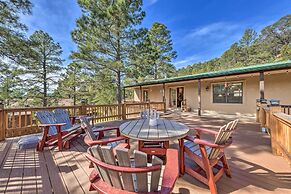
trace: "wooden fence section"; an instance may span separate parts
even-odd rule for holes
[[[87,115],[92,117],[94,123],[118,120],[132,118],[138,116],[140,112],[147,108],[156,109],[160,111],[164,111],[165,106],[164,102],[141,102],[143,103],[138,103],[103,105],[86,105],[72,106],[52,107],[30,108],[15,108],[5,109],[2,107],[0,107],[0,140],[3,140],[8,137],[12,137],[42,132],[37,126],[38,122],[34,114],[39,111],[50,111],[54,110],[58,108],[66,109],[70,114],[75,116],[82,115]]]
[[[291,115],[285,114],[287,113],[282,112],[282,107],[280,106],[271,106],[269,107],[265,106],[261,106],[259,112],[259,122],[261,123],[261,127],[266,128],[267,128],[270,133],[271,137],[271,141],[272,151],[274,155],[279,155],[284,157],[288,162],[291,166]]]
[[[291,115],[291,105],[281,105],[282,111],[282,112],[286,114]]]

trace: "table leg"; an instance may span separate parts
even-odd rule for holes
[[[179,152],[180,156],[180,175],[183,175],[185,171],[184,155],[184,139],[179,139],[179,148],[180,154]]]

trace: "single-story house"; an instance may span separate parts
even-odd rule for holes
[[[148,81],[125,86],[125,90],[130,88],[134,90],[134,101],[143,102],[143,101],[158,102],[165,102],[167,109],[173,109],[180,108],[183,106],[187,106],[188,110],[198,110],[198,114],[202,111],[213,111],[221,113],[236,114],[254,114],[256,111],[256,99],[279,99],[281,104],[291,105],[291,60],[288,61],[250,66],[225,70],[177,77]]]

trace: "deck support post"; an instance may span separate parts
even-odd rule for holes
[[[165,90],[165,83],[163,83],[163,98],[164,108],[164,112],[166,112],[166,103]]]
[[[265,86],[264,81],[264,72],[260,72],[259,77],[259,85],[260,95],[260,99],[264,99],[264,84]]]
[[[141,103],[142,101],[142,86],[139,87],[140,94],[140,98],[139,99]]]
[[[6,133],[5,126],[5,114],[4,105],[1,101],[0,103],[0,141],[5,140]]]
[[[202,80],[198,79],[198,116],[201,116],[201,81]]]
[[[126,100],[125,95],[125,91],[126,93],[124,86],[123,89],[123,101],[125,104],[125,98]]]

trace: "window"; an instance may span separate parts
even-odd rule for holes
[[[143,90],[143,100],[144,102],[148,102],[149,100],[149,95],[148,90]]]
[[[233,82],[229,83],[225,82],[227,83],[221,83],[213,84],[213,103],[229,103],[242,104],[243,100],[243,83],[241,82]]]

